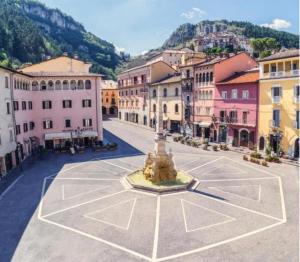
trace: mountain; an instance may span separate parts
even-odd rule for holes
[[[115,70],[119,64],[124,61],[116,52],[114,45],[106,41],[99,38],[93,34],[86,31],[82,25],[71,17],[63,13],[57,9],[50,9],[40,2],[31,0],[0,0],[0,64],[15,67],[21,66],[24,63],[36,63],[45,60],[49,56],[55,57],[61,55],[66,52],[72,56],[77,55],[80,59],[91,62],[93,65],[90,71],[103,74],[109,79],[115,79]]]
[[[161,47],[151,50],[144,55],[138,56],[132,59],[127,64],[123,64],[121,69],[128,68],[142,64],[153,56],[162,51],[168,49],[178,49],[186,47],[193,49],[196,51],[203,51],[209,53],[216,51],[222,51],[233,52],[243,50],[248,50],[251,54],[252,50],[250,43],[250,39],[257,38],[267,38],[265,37],[274,38],[279,43],[281,47],[290,48],[299,48],[299,36],[289,33],[255,25],[248,22],[243,22],[222,20],[214,21],[205,20],[195,24],[187,23],[179,26],[162,45]]]

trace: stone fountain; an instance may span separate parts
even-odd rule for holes
[[[170,191],[186,190],[194,181],[193,177],[181,171],[176,170],[171,149],[168,153],[166,150],[166,139],[163,133],[163,124],[162,101],[160,94],[159,87],[158,89],[158,120],[156,126],[156,132],[154,142],[154,152],[148,153],[146,158],[145,163],[143,168],[134,172],[126,177],[128,182],[132,187],[140,189],[154,191],[160,193]]]

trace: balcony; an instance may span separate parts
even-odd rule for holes
[[[299,76],[299,70],[297,69],[298,70],[282,71],[277,71],[273,72],[265,73],[262,74],[261,78],[265,79],[272,78],[277,78],[288,77],[292,77]]]
[[[280,120],[271,120],[270,123],[270,127],[273,128],[280,128]]]
[[[272,103],[280,103],[281,100],[281,96],[272,96]]]

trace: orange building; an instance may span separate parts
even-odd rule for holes
[[[102,113],[104,117],[107,116],[117,116],[118,112],[118,98],[119,100],[117,83],[111,80],[104,80],[102,84],[102,96],[101,94],[102,100]]]

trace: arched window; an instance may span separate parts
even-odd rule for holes
[[[163,113],[165,113],[166,115],[167,111],[167,105],[165,103],[163,106]]]
[[[61,83],[58,79],[55,83],[55,90],[61,90]]]
[[[152,93],[152,96],[155,98],[157,96],[156,91],[156,89],[154,89]]]
[[[209,99],[212,99],[213,97],[213,92],[211,90],[209,93]]]
[[[90,80],[86,80],[85,83],[85,89],[91,89],[91,81]]]
[[[178,113],[179,112],[179,108],[178,104],[175,104],[175,113]]]
[[[203,82],[202,81],[202,73],[200,73],[199,76],[199,83]]]
[[[207,71],[206,76],[206,82],[209,82],[209,73]]]
[[[210,72],[210,82],[213,82],[213,72]]]
[[[200,82],[199,81],[199,76],[200,75],[196,74],[196,83]]]
[[[205,99],[208,99],[209,97],[209,92],[207,90],[205,93]]]
[[[40,90],[45,91],[47,88],[46,82],[45,81],[41,81],[40,86]]]
[[[175,88],[175,96],[179,96],[179,89],[177,88]]]
[[[75,80],[71,80],[70,85],[71,90],[75,90],[77,88],[77,84]]]
[[[155,114],[156,110],[156,104],[153,104],[153,111]]]
[[[69,90],[69,82],[66,80],[64,80],[63,83],[63,90]]]
[[[47,90],[54,90],[54,85],[53,81],[49,80],[51,81],[48,81],[48,85]]]
[[[39,85],[37,81],[33,81],[32,84],[32,91],[38,91],[38,87]]]
[[[25,90],[26,90],[26,83],[24,82],[22,82],[22,89]]]
[[[166,97],[167,97],[167,89],[165,87],[163,90],[163,96]]]
[[[83,80],[79,80],[78,83],[78,89],[82,89],[80,90],[84,89],[84,84]]]

